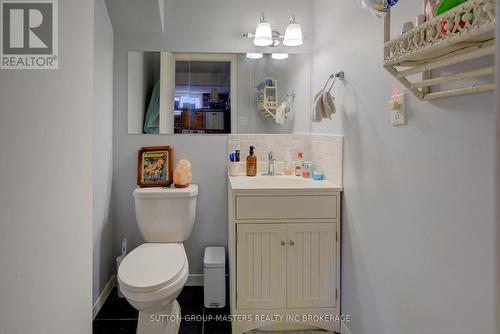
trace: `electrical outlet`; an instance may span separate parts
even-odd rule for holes
[[[242,126],[247,126],[248,124],[248,117],[244,116],[240,116],[239,119],[239,125]]]
[[[401,126],[407,124],[406,115],[406,94],[401,94],[399,95],[393,96],[389,103],[389,107],[391,115],[391,121],[393,126]]]

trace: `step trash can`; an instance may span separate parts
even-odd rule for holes
[[[206,247],[204,255],[204,306],[207,308],[221,308],[225,307],[226,301],[226,290],[225,267],[225,247]]]

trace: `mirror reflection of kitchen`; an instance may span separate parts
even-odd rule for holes
[[[194,53],[186,54],[166,52],[137,52],[133,51],[128,53],[128,134],[205,134],[268,133],[272,134],[308,131],[309,117],[307,111],[310,104],[310,89],[308,79],[310,75],[310,57],[304,54],[289,55],[284,59],[277,59],[268,55],[258,58],[252,58],[250,54],[220,54],[210,53],[200,54]]]
[[[174,110],[174,133],[231,133],[231,100],[230,95],[231,69],[231,63],[226,61],[182,61],[176,61],[175,68],[175,87]]]

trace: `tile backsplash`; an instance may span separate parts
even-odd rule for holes
[[[343,185],[343,143],[344,137],[337,135],[311,134],[310,137],[310,150],[311,160],[314,164],[316,169],[321,170],[325,175],[326,179],[331,181],[341,186]]]
[[[272,151],[274,158],[278,161],[279,169],[283,169],[283,163],[286,152],[290,150],[292,156],[292,160],[296,160],[298,151],[304,152],[304,160],[313,162],[316,170],[320,170],[325,174],[326,179],[342,187],[343,136],[333,135],[297,133],[299,134],[240,134],[228,136],[228,154],[238,149],[241,151],[241,161],[244,162],[248,152],[249,146],[254,146],[258,162],[258,173],[267,171],[268,152]]]

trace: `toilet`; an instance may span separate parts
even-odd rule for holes
[[[118,270],[118,281],[120,290],[131,305],[139,311],[137,334],[177,334],[180,323],[180,308],[176,299],[182,290],[187,280],[189,271],[187,259],[183,243],[189,236],[195,221],[198,190],[197,185],[191,185],[186,188],[138,188],[134,190],[133,195],[135,202],[136,218],[139,229],[145,243],[137,247],[124,258]]]

